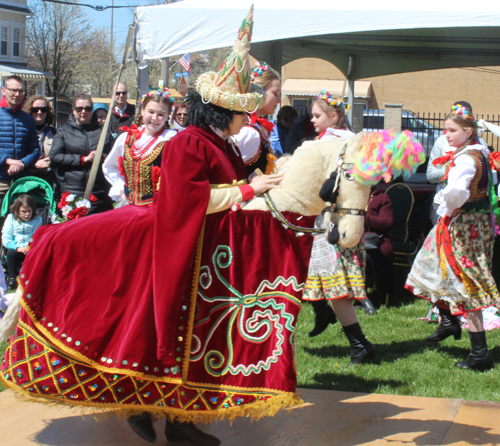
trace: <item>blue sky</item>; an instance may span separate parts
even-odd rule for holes
[[[122,45],[127,37],[128,27],[132,23],[133,17],[132,8],[114,8],[114,33],[117,45]],[[93,26],[98,27],[106,27],[110,28],[111,24],[111,9],[106,9],[105,11],[99,12],[87,7],[84,7],[84,11],[88,16]],[[151,0],[114,0],[114,6],[128,6],[133,5],[138,6],[142,6],[150,4]],[[81,0],[81,3],[84,3],[92,5],[107,6],[112,4],[112,0]]]

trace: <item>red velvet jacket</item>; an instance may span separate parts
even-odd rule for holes
[[[245,168],[241,155],[234,150],[232,146],[210,130],[205,131],[198,127],[191,126],[170,140],[164,151],[161,175],[161,185],[158,193],[153,255],[153,280],[155,315],[158,343],[158,357],[165,359],[175,351],[175,341],[168,328],[177,325],[181,299],[184,293],[195,255],[197,243],[202,230],[210,195],[210,184],[232,184],[233,180],[240,180],[246,178]]]

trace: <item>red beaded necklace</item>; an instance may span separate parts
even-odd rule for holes
[[[157,134],[153,135],[153,137],[146,143],[141,147],[136,147],[137,139],[134,143],[130,151],[130,155],[132,159],[136,160],[140,160],[156,142],[163,132],[163,130],[160,130]],[[139,139],[143,136],[143,132],[140,137]]]

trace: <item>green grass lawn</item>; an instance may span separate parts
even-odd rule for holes
[[[360,307],[358,314],[364,333],[377,347],[378,364],[351,366],[349,355],[350,351],[348,343],[338,323],[319,336],[309,339],[308,334],[312,328],[314,319],[312,307],[305,303],[298,319],[296,335],[298,386],[307,388],[430,397],[461,398],[469,400],[483,400],[500,401],[500,329],[487,332],[487,339],[490,350],[497,367],[492,371],[482,373],[455,368],[455,362],[466,358],[470,347],[467,332],[463,333],[462,340],[456,342],[452,337],[436,345],[427,344],[424,339],[436,329],[437,325],[424,322],[417,319],[426,315],[429,307],[428,303],[414,297],[402,287],[405,274],[401,270],[398,282],[399,293],[391,298],[389,307],[381,306],[383,296],[371,295],[375,304],[380,307],[376,315],[366,316]],[[0,348],[2,355],[7,344],[2,344]]]
[[[469,400],[483,400],[500,401],[500,330],[494,330],[487,333],[487,340],[493,359],[498,364],[495,370],[481,373],[457,368],[455,362],[465,359],[469,351],[468,331],[464,331],[461,341],[455,341],[452,337],[436,345],[431,345],[425,341],[425,337],[433,333],[438,324],[430,324],[417,319],[427,314],[429,306],[425,301],[416,300],[395,306],[380,307],[376,315],[366,316],[361,308],[358,311],[360,323],[367,338],[376,345],[378,360],[376,364],[351,366],[349,356],[350,350],[347,340],[338,323],[330,327],[322,334],[314,338],[308,338],[308,332],[312,329],[314,319],[311,305],[305,304],[300,314],[297,326],[297,360],[298,386],[317,389],[431,397],[462,398]]]

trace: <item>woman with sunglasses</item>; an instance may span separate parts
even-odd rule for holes
[[[180,132],[184,130],[189,126],[188,115],[188,106],[186,103],[182,103],[175,106],[174,110],[171,117],[171,128]]]
[[[40,158],[35,164],[35,169],[30,170],[32,175],[43,179],[51,185],[54,183],[54,176],[50,166],[50,162],[49,155],[55,135],[58,131],[52,125],[55,120],[55,115],[51,104],[44,96],[38,95],[34,95],[27,100],[24,106],[24,111],[28,113],[34,118],[40,144]]]
[[[96,122],[92,120],[93,106],[91,97],[86,94],[77,94],[73,100],[73,112],[64,126],[60,128],[55,138],[49,155],[51,166],[56,168],[57,193],[61,194],[65,192],[83,197],[102,130]],[[97,199],[92,205],[90,213],[97,213],[112,209],[112,203],[108,195],[109,187],[100,166],[92,192]],[[107,135],[103,153],[108,154],[111,147],[111,137]]]

